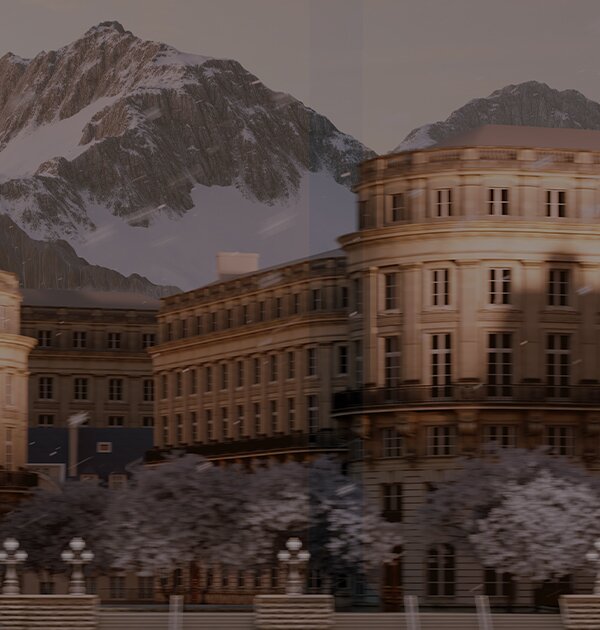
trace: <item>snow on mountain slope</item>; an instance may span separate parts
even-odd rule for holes
[[[349,187],[358,162],[374,154],[353,138],[337,130],[331,122],[289,95],[272,91],[235,61],[217,59],[180,52],[164,44],[140,40],[117,23],[107,21],[89,30],[82,38],[56,51],[44,52],[27,61],[10,54],[0,58],[0,211],[10,215],[31,237],[66,240],[89,261],[151,276],[152,281],[167,276],[170,283],[189,287],[212,279],[207,263],[190,275],[188,264],[198,264],[195,252],[201,250],[205,261],[211,260],[219,249],[258,249],[265,264],[278,258],[278,252],[313,253],[322,242],[326,249],[335,245],[334,236],[348,229],[353,208]],[[261,222],[277,212],[290,212],[308,223],[315,236],[299,248],[297,230],[284,230],[279,239],[259,238]],[[324,196],[344,206],[333,208],[314,200],[313,188],[325,189],[332,184]],[[154,244],[160,233],[172,239],[159,246]],[[310,221],[303,207],[311,197]],[[242,239],[232,233],[243,224]],[[166,252],[163,263],[156,253],[160,249]],[[326,243],[323,234],[332,235]]]

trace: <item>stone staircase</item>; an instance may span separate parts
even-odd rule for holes
[[[568,630],[585,630],[600,629],[600,596],[596,595],[567,595],[560,598],[560,605],[563,618],[564,626]]]
[[[407,630],[408,626],[403,613],[336,613],[334,630]],[[564,630],[560,615],[546,614],[492,614],[492,630]],[[421,613],[420,618],[421,630],[480,630],[476,615],[472,613]],[[600,630],[600,625],[586,627],[593,628]]]
[[[0,630],[95,630],[97,626],[97,618],[98,598],[94,596],[38,595],[0,595]]]
[[[255,597],[254,603],[255,611],[255,630],[331,630],[334,626],[334,598],[329,595],[260,595]]]

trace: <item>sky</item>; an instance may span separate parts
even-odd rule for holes
[[[288,92],[328,118],[341,130],[351,134],[377,152],[390,151],[416,126],[446,118],[451,112],[473,98],[482,97],[506,85],[531,80],[542,81],[557,89],[575,89],[600,102],[600,0],[0,0],[0,55],[10,51],[27,58],[43,50],[55,49],[80,37],[90,27],[104,20],[117,20],[139,37],[165,42],[187,52],[236,59],[272,89]]]

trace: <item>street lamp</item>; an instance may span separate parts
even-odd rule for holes
[[[282,550],[278,553],[277,557],[280,562],[287,565],[288,571],[286,587],[286,595],[298,595],[302,594],[302,581],[300,572],[300,568],[304,566],[310,558],[310,553],[305,550],[301,550],[302,544],[301,540],[296,537],[291,537],[286,543],[287,550]]]
[[[4,551],[0,550],[0,562],[6,566],[6,571],[2,591],[3,595],[16,595],[20,594],[20,589],[16,569],[16,565],[23,562],[27,559],[28,555],[24,550],[19,550],[19,542],[13,538],[8,538],[3,542]]]
[[[82,568],[84,564],[91,562],[94,558],[93,552],[89,550],[85,550],[86,543],[81,537],[74,537],[69,544],[70,549],[64,550],[61,554],[61,558],[64,562],[72,565],[72,572],[69,587],[69,595],[85,595],[86,593],[83,573]]]

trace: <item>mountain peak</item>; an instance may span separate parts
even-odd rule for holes
[[[581,92],[571,89],[560,91],[544,83],[532,80],[518,84],[511,84],[494,91],[486,97],[473,99],[455,111],[445,120],[414,129],[394,150],[395,152],[428,147],[446,141],[453,136],[486,125],[503,125],[584,129],[600,130],[600,105],[584,96]]]
[[[85,36],[92,35],[101,32],[114,31],[120,34],[131,33],[130,31],[126,31],[122,25],[122,24],[117,21],[104,21],[92,27],[86,31]]]

